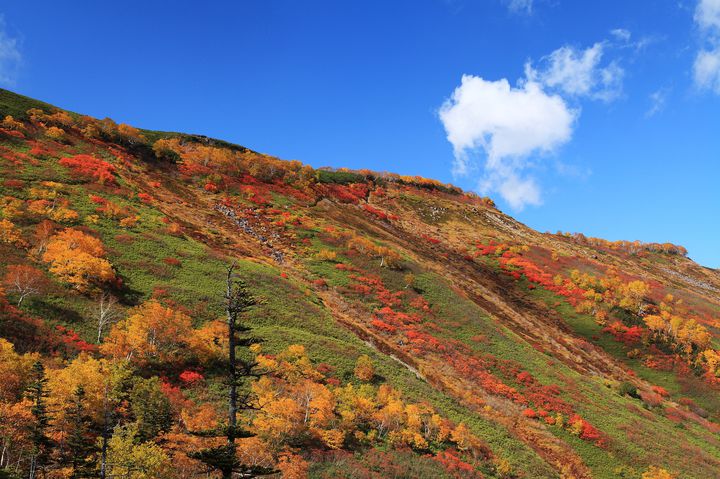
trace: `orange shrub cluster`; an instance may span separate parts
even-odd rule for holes
[[[629,241],[625,240],[611,241],[600,238],[588,237],[581,233],[565,233],[559,232],[558,236],[566,237],[579,244],[588,245],[597,248],[615,251],[622,251],[631,254],[637,254],[643,252],[660,253],[672,255],[687,256],[688,250],[682,246],[670,243],[646,243],[638,241]]]
[[[335,384],[310,361],[302,345],[292,345],[276,356],[259,354],[258,361],[262,367],[275,373],[261,378],[253,384],[253,390],[257,396],[259,409],[252,423],[259,437],[275,451],[280,451],[289,444],[297,444],[312,437],[329,449],[339,449],[350,446],[366,445],[386,442],[396,448],[408,447],[422,451],[437,447],[453,447],[478,455],[487,450],[485,444],[474,436],[464,424],[455,425],[443,418],[428,404],[404,402],[400,392],[385,384],[378,386],[364,384],[360,386]]]

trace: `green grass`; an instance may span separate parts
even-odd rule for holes
[[[341,184],[345,185],[353,183],[363,183],[367,180],[365,176],[356,173],[340,171],[318,170],[316,172],[316,178],[319,183],[326,183]]]
[[[49,112],[56,110],[56,107],[46,103],[18,94],[5,89],[0,88],[0,114],[3,119],[6,115],[10,115],[17,119],[23,120],[27,119],[27,109],[36,108]]]

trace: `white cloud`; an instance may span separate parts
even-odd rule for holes
[[[568,95],[578,97],[588,97],[608,102],[621,96],[624,71],[614,60],[602,66],[601,64],[606,46],[606,42],[599,42],[584,50],[579,50],[570,46],[563,46],[541,60],[537,70],[529,62],[526,66],[526,76],[552,89],[557,89]]]
[[[484,176],[477,185],[484,194],[498,192],[514,209],[522,209],[526,204],[540,204],[540,189],[532,178],[522,178],[522,173],[530,164],[529,158],[533,155],[552,152],[570,140],[578,112],[570,107],[559,95],[546,93],[540,84],[530,79],[523,81],[519,87],[512,87],[507,79],[489,81],[477,76],[463,75],[461,84],[439,110],[439,115],[446,131],[448,140],[453,146],[455,159],[452,172],[457,175],[467,175],[474,166],[473,153],[480,152],[485,153]]]
[[[703,30],[720,32],[720,0],[700,0],[696,8],[694,18],[696,22]]]
[[[520,13],[531,14],[533,7],[533,0],[504,0],[509,10],[514,13]]]
[[[693,76],[695,84],[698,88],[712,91],[720,96],[720,0],[700,0],[697,5],[695,12],[694,18],[701,31],[704,41],[708,46],[701,48],[696,57],[693,67]]]
[[[18,44],[17,39],[10,37],[6,31],[4,18],[0,14],[0,84],[7,86],[14,85],[17,72],[22,58],[18,48]]]
[[[621,28],[617,28],[610,31],[611,35],[612,35],[618,40],[625,42],[629,42],[629,41],[631,37],[631,33],[629,30]]]
[[[653,116],[661,112],[665,107],[666,102],[667,98],[669,92],[667,88],[662,88],[657,90],[649,95],[649,99],[651,104],[650,108],[646,111],[645,116],[648,118]]]
[[[499,183],[498,191],[501,195],[510,205],[514,210],[521,210],[527,205],[539,206],[542,202],[541,199],[540,190],[533,178],[520,178],[515,174],[510,174]]]
[[[544,161],[544,157],[555,152],[571,140],[576,122],[580,114],[580,101],[586,99],[610,101],[620,97],[624,71],[615,60],[606,58],[630,44],[631,32],[619,29],[611,34],[619,40],[598,42],[585,49],[563,46],[540,60],[536,65],[529,61],[525,66],[525,76],[513,87],[507,79],[489,80],[473,75],[463,75],[461,83],[439,109],[439,115],[454,153],[452,173],[456,176],[479,175],[477,190],[484,194],[497,193],[514,209],[519,210],[528,205],[539,205],[542,201],[541,188],[531,172]]]
[[[662,40],[664,38],[657,35],[643,36],[636,40],[632,40],[633,35],[629,30],[622,28],[611,29],[609,32],[612,38],[610,41],[605,42],[605,46],[617,49],[631,49],[635,51],[635,53],[639,53],[652,44]]]
[[[712,90],[720,96],[720,45],[713,50],[702,50],[697,54],[693,69],[695,84],[702,89]]]

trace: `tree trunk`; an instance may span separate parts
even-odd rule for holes
[[[228,353],[228,370],[230,386],[229,390],[228,425],[229,429],[227,439],[228,446],[233,446],[235,438],[235,430],[237,418],[237,405],[236,350],[236,315],[233,310],[232,299],[232,276],[234,265],[228,269],[226,297],[227,299],[226,309],[228,325],[229,348]]]
[[[103,407],[104,407],[103,415],[104,413],[104,418],[102,436],[101,458],[100,479],[106,479],[107,469],[106,471],[107,463],[107,455],[109,436],[109,430],[110,414],[108,406],[108,386],[106,382],[105,388],[104,401]]]

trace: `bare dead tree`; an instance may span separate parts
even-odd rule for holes
[[[119,320],[121,312],[118,306],[118,299],[108,291],[103,291],[99,297],[96,304],[93,309],[93,313],[96,320],[97,328],[97,344],[101,342],[103,333],[106,328]]]
[[[40,294],[44,291],[47,285],[47,281],[43,272],[31,266],[23,265],[11,265],[3,279],[3,283],[8,291],[12,292],[18,295],[18,299],[17,306],[20,307],[22,303],[27,297]]]

